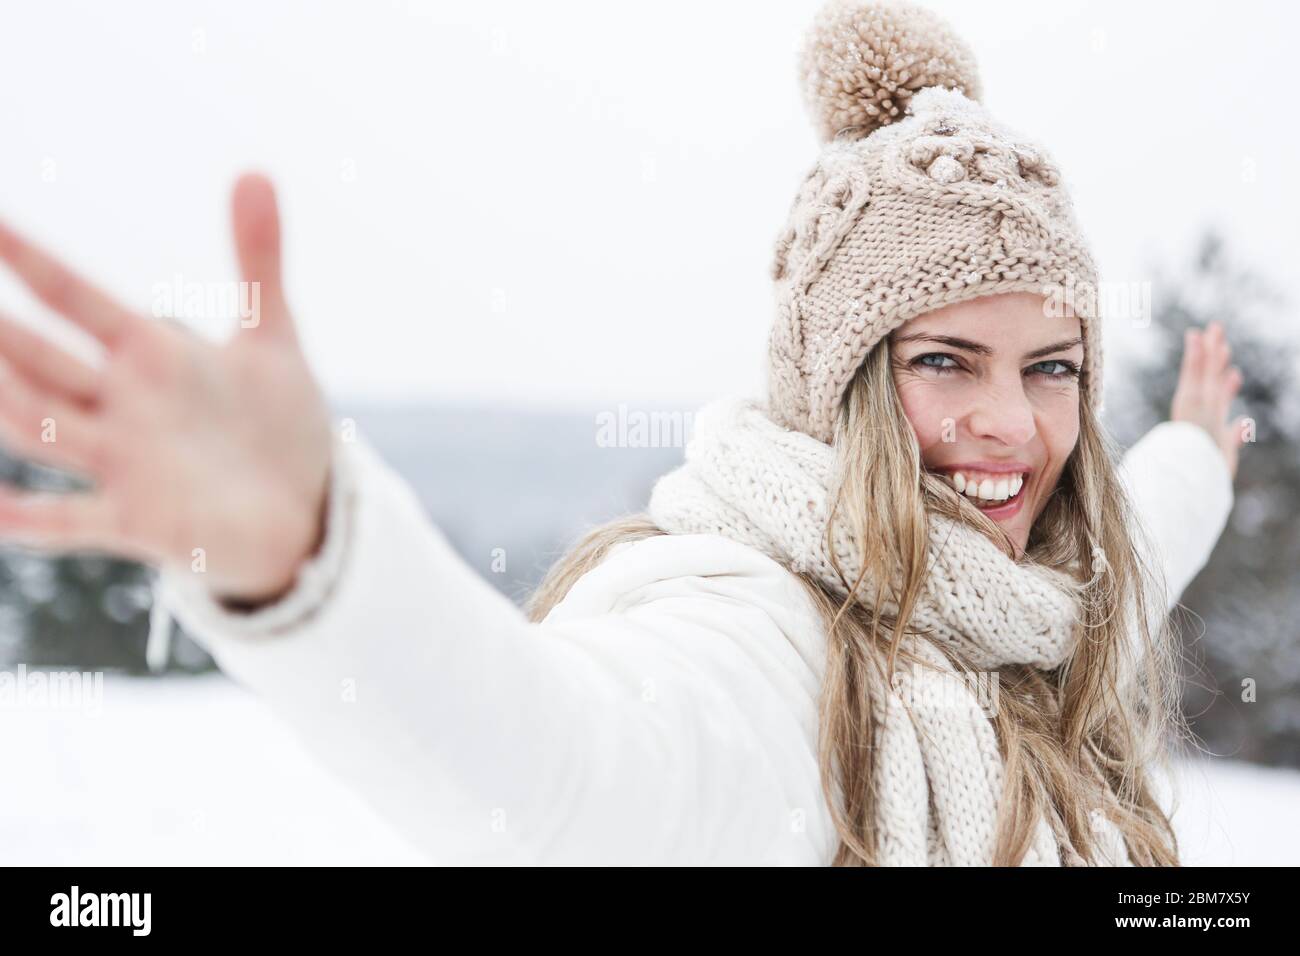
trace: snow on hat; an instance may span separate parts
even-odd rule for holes
[[[1056,304],[1067,304],[1080,319],[1085,350],[1081,396],[1100,412],[1102,363],[1095,263],[1077,225],[1060,170],[1043,150],[995,120],[978,101],[981,85],[972,52],[941,18],[913,3],[832,0],[820,10],[805,40],[799,63],[808,109],[823,147],[814,167],[804,178],[777,243],[772,268],[778,310],[769,338],[768,411],[782,424],[830,443],[842,394],[866,355],[880,340],[909,319],[946,305],[999,293],[1036,290]]]

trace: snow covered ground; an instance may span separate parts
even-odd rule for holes
[[[0,810],[0,863],[47,865],[414,864],[425,862],[353,794],[314,765],[289,732],[260,702],[218,675],[158,680],[107,677],[98,714],[69,709],[22,707],[0,713],[0,751],[4,756],[6,787]],[[1294,819],[1300,803],[1300,773],[1218,760],[1184,765],[1180,770],[1181,805],[1175,815],[1186,864],[1300,865],[1300,829]]]

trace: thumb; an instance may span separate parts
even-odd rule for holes
[[[242,280],[249,283],[249,292],[244,300],[252,309],[252,315],[240,318],[244,328],[255,328],[269,334],[293,337],[292,320],[284,297],[281,272],[280,225],[274,189],[267,176],[256,173],[246,173],[239,178],[234,187],[231,204],[233,231]]]

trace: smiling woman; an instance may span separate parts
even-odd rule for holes
[[[1045,297],[1021,291],[952,304],[913,319],[890,336],[894,386],[920,446],[924,468],[950,479],[955,489],[1003,527],[1018,554],[1024,552],[1031,530],[1055,488],[1080,435],[1079,378],[1085,352],[1078,319],[1071,314],[1054,316]]]
[[[656,482],[646,511],[592,531],[553,567],[523,612],[475,575],[428,520],[411,488],[350,428],[332,427],[303,356],[281,282],[278,210],[269,182],[253,175],[238,182],[231,211],[243,280],[261,284],[261,319],[219,347],[127,311],[11,230],[0,228],[0,255],[45,301],[101,340],[106,361],[91,369],[0,319],[0,348],[15,374],[0,403],[0,427],[23,452],[93,476],[95,491],[66,497],[0,496],[0,528],[7,537],[54,548],[102,548],[159,565],[159,600],[231,675],[268,698],[321,761],[367,796],[412,843],[440,862],[982,865],[1177,864],[1172,826],[1151,785],[1153,767],[1179,729],[1170,607],[1207,559],[1231,509],[1240,432],[1225,419],[1240,380],[1219,327],[1189,337],[1172,416],[1120,457],[1100,423],[1102,365],[1095,267],[1051,158],[984,111],[970,49],[921,7],[833,0],[819,14],[803,50],[802,80],[824,148],[794,199],[771,266],[776,301],[765,399],[723,397],[697,412],[685,463]],[[995,687],[991,714],[969,684]],[[52,416],[59,441],[41,442],[38,427]]]

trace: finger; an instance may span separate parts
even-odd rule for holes
[[[95,369],[57,346],[42,336],[0,313],[0,356],[38,386],[81,401],[91,401],[98,394],[99,374]]]
[[[110,348],[138,319],[107,295],[90,284],[45,252],[0,222],[0,256],[45,304],[76,323]]]
[[[1217,381],[1224,371],[1230,358],[1230,350],[1221,324],[1216,322],[1212,324],[1207,343],[1204,373],[1212,380]]]
[[[1184,349],[1179,379],[1179,385],[1189,384],[1200,376],[1201,368],[1202,343],[1199,330],[1190,328],[1185,331],[1184,342]]]
[[[0,375],[0,435],[15,453],[47,465],[91,471],[94,461],[93,447],[96,429],[90,416],[61,398],[39,391],[17,374]]]
[[[1217,404],[1219,421],[1224,420],[1227,416],[1231,405],[1243,382],[1243,376],[1238,366],[1232,366],[1224,374]]]
[[[280,223],[274,190],[269,180],[263,175],[252,173],[243,175],[236,183],[232,197],[232,223],[242,279],[250,285],[249,301],[256,303],[255,315],[245,327],[258,328],[275,335],[293,335],[293,330],[283,292],[281,265]]]
[[[59,493],[22,491],[8,487],[0,487],[0,535],[6,540],[42,549],[59,550],[111,550],[123,553],[128,547],[119,539],[113,510],[106,497],[99,493]]]

